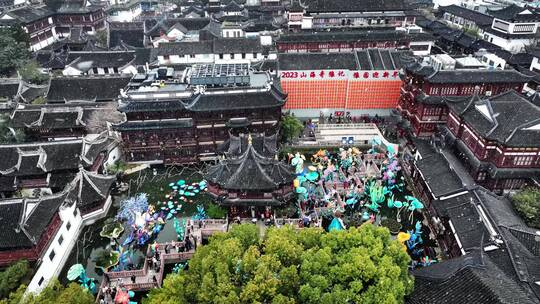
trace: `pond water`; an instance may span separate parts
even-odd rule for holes
[[[121,202],[130,196],[139,193],[146,193],[150,204],[165,200],[165,195],[170,192],[169,183],[184,179],[188,183],[201,181],[201,175],[199,171],[187,168],[169,167],[168,168],[146,169],[123,178],[122,181],[130,185],[130,189],[122,193],[112,194],[112,205],[107,215],[93,224],[85,227],[81,232],[77,241],[60,274],[59,278],[62,283],[69,283],[66,277],[68,269],[74,264],[81,263],[85,268],[89,277],[94,278],[101,282],[102,272],[95,267],[95,260],[100,252],[111,248],[110,240],[99,235],[107,219],[115,218]],[[177,235],[173,225],[173,218],[165,221],[163,228],[157,236],[153,238],[144,246],[135,248],[132,260],[134,268],[141,268],[144,261],[144,255],[147,249],[147,244],[154,241],[161,242],[166,242],[177,239]],[[193,203],[182,203],[182,209],[176,216],[181,222],[183,218],[188,218],[197,213],[197,204],[202,204],[205,208],[213,201],[206,193],[202,192],[192,198]],[[120,245],[128,236],[130,228],[125,226],[125,230],[119,239]]]

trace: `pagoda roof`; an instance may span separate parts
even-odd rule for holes
[[[268,136],[264,134],[252,134],[252,145],[258,153],[266,157],[274,157],[277,152],[277,133],[272,135]],[[248,148],[249,139],[249,135],[244,134],[240,134],[237,136],[230,134],[230,138],[221,145],[219,149],[224,152],[227,156],[232,157],[237,157],[242,155]]]
[[[289,166],[273,158],[267,158],[258,153],[252,144],[248,143],[247,149],[241,155],[220,161],[217,165],[211,166],[205,174],[205,178],[209,181],[219,185],[222,189],[255,191],[266,190],[274,190],[291,183],[296,177]]]
[[[514,90],[511,90],[495,96],[484,98],[486,97],[475,96],[463,102],[447,102],[449,108],[455,112],[471,127],[481,136],[487,140],[496,141],[506,146],[513,147],[540,147],[540,109]]]
[[[85,169],[81,168],[73,180],[68,186],[69,190],[69,194],[67,198],[72,202],[76,202],[78,207],[84,207],[103,200],[106,199],[109,194],[109,190],[116,179],[116,175],[103,175],[87,171]]]

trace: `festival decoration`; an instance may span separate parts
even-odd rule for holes
[[[84,288],[88,290],[93,294],[97,293],[96,292],[96,280],[92,278],[87,277],[85,267],[81,264],[73,264],[68,271],[67,275],[67,279],[71,281],[74,281],[78,279],[78,281],[81,285]]]
[[[124,230],[123,226],[120,222],[116,221],[112,221],[112,222],[107,223],[103,226],[101,231],[100,234],[101,237],[112,239],[116,239],[120,237],[120,236]]]

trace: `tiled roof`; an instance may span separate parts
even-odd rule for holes
[[[494,10],[489,10],[486,12],[496,18],[508,21],[529,22],[536,21],[540,21],[540,14],[537,8],[529,7],[522,7],[512,4],[502,9]],[[522,13],[527,11],[532,13]]]
[[[417,33],[409,34],[405,32],[393,30],[380,30],[366,30],[336,31],[338,30],[330,31],[305,31],[298,33],[285,33],[279,36],[277,40],[278,43],[283,42],[297,43],[308,42],[326,42],[349,41],[351,42],[362,41],[430,41],[434,40],[433,36],[427,33]]]
[[[205,178],[211,182],[218,184],[224,189],[255,190],[272,190],[277,189],[284,185],[291,184],[295,176],[290,167],[279,161],[272,158],[266,158],[255,151],[253,145],[248,145],[247,150],[241,155],[236,157],[225,159],[218,164],[210,167],[205,174]]]
[[[407,6],[403,0],[364,0],[360,1],[340,0],[334,0],[330,1],[322,0],[307,0],[301,2],[307,7],[305,11],[312,12],[317,12],[321,13],[326,12],[347,12],[370,11],[399,11],[406,10]]]
[[[72,100],[86,100],[107,101],[115,100],[120,94],[120,90],[125,88],[132,77],[123,75],[121,76],[87,77],[56,77],[52,78],[47,97],[48,102],[62,102]]]
[[[279,70],[316,70],[337,69],[360,70],[391,70],[400,69],[403,63],[400,57],[405,56],[410,53],[403,51],[393,51],[386,49],[367,49],[354,52],[342,53],[280,53],[278,56],[278,66]]]
[[[187,101],[185,106],[187,110],[196,112],[229,110],[236,109],[247,109],[264,108],[281,107],[285,101],[285,95],[274,87],[270,91],[236,94],[201,94],[195,95],[191,100]]]
[[[475,22],[478,25],[491,25],[494,17],[485,14],[456,5],[450,5],[448,6],[440,6],[438,11],[446,12],[453,15],[461,17],[467,20]]]
[[[59,170],[73,169],[78,168],[80,161],[80,157],[82,145],[82,140],[68,140],[66,141],[60,141],[37,143],[30,143],[10,145],[0,145],[0,155],[3,155],[0,159],[0,175],[19,176],[38,174]]]
[[[447,103],[450,108],[461,116],[465,122],[475,130],[480,135],[486,139],[496,141],[510,147],[540,147],[540,128],[534,126],[540,125],[540,108],[532,104],[524,97],[513,90],[485,99],[479,97],[475,97],[465,102],[460,102]]]

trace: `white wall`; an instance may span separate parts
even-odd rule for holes
[[[62,72],[63,75],[68,76],[77,76],[82,74],[82,72],[74,67],[69,66],[65,68],[64,69]]]
[[[430,54],[431,53],[431,49],[433,45],[433,42],[410,42],[410,46],[419,45],[428,45],[428,49],[424,51],[418,50],[413,50],[413,54],[417,56],[426,56]]]
[[[107,214],[109,209],[112,204],[112,199],[109,195],[102,209],[97,210],[91,213],[87,214],[82,218],[79,210],[74,214],[76,207],[76,203],[71,206],[62,206],[59,213],[62,221],[62,225],[50,243],[29,285],[26,292],[39,293],[45,287],[52,278],[58,277],[72,251],[77,239],[84,226],[93,224],[97,220],[102,218]],[[55,255],[52,260],[48,257],[54,249]],[[61,236],[63,239],[62,244],[58,243]],[[69,230],[67,229],[68,223],[71,225]]]
[[[48,38],[48,39],[42,41],[31,45],[30,48],[33,51],[37,51],[50,45],[54,43],[56,40],[53,33],[53,36]]]
[[[505,39],[494,35],[490,33],[484,33],[484,39],[504,49],[513,53],[518,53],[524,50],[524,48],[532,43],[532,39]]]
[[[255,57],[253,53],[245,53],[244,57],[239,52],[232,57],[231,58],[231,54],[224,54],[222,59],[219,54],[203,54],[195,55],[195,58],[192,58],[188,55],[183,56],[179,55],[170,55],[167,60],[162,56],[157,56],[160,65],[183,64],[211,63],[251,63],[260,61],[265,59],[262,53],[257,53]],[[277,59],[277,54],[269,54],[267,59]]]
[[[52,240],[44,255],[28,287],[27,292],[38,292],[42,290],[53,277],[57,277],[59,274],[74,245],[82,226],[82,219],[78,209],[75,217],[73,213],[76,207],[76,203],[69,207],[60,207],[60,217],[62,221],[62,226]],[[54,249],[55,255],[52,262],[49,256]],[[64,238],[62,244],[59,244],[60,237]],[[69,222],[71,226],[69,230],[66,228]],[[43,281],[39,285],[39,281],[43,278]]]

